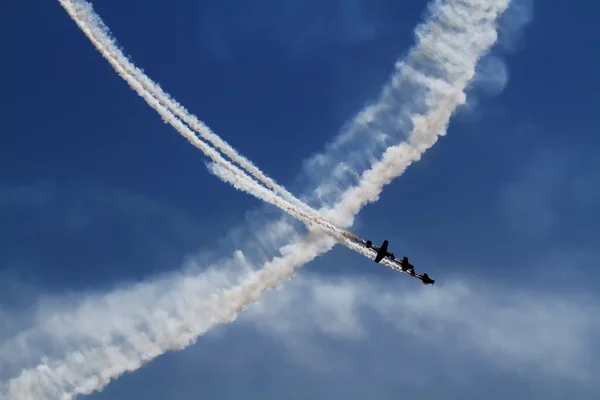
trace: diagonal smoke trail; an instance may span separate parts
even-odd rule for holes
[[[375,255],[374,251],[365,247],[361,243],[349,238],[346,232],[331,231],[328,226],[296,209],[289,203],[274,194],[254,181],[249,181],[245,179],[241,179],[220,165],[213,163],[209,166],[213,173],[239,190],[249,193],[269,203],[278,207],[292,216],[309,224],[317,226],[321,228],[314,230],[310,233],[320,234],[318,237],[322,238],[326,235],[332,238],[339,243],[361,254],[370,259],[374,259]],[[402,270],[397,264],[390,260],[384,258],[381,263],[397,271],[413,276],[407,272]],[[417,279],[421,277],[421,274],[416,274]]]
[[[375,255],[374,251],[365,247],[361,244],[349,238],[345,232],[332,231],[329,227],[309,216],[294,208],[290,203],[271,192],[254,181],[249,181],[246,179],[241,179],[230,171],[217,164],[214,163],[210,165],[211,171],[225,181],[231,184],[238,189],[253,195],[269,203],[278,207],[292,216],[310,225],[315,225],[321,228],[311,232],[322,238],[326,235],[348,248],[357,252],[370,259],[374,259]],[[390,260],[384,259],[381,263],[397,271],[413,276],[407,272],[402,270],[397,264]],[[420,273],[414,276],[420,278]]]
[[[129,332],[125,328],[115,327],[110,340],[86,332],[84,337],[75,336],[79,342],[61,358],[43,359],[36,368],[22,370],[20,375],[9,381],[1,388],[0,393],[10,399],[57,398],[71,399],[75,394],[85,394],[100,390],[122,373],[134,370],[164,352],[185,347],[214,326],[234,320],[239,312],[258,299],[265,290],[276,287],[292,275],[296,269],[327,251],[335,244],[333,239],[314,232],[284,249],[284,255],[269,262],[238,286],[221,292],[218,296],[207,298],[184,285],[195,285],[194,276],[166,292],[157,293],[152,310],[141,307],[135,310],[135,335],[125,336],[125,341],[119,336]],[[398,65],[398,74],[413,72],[411,79],[420,81],[426,94],[421,98],[425,111],[411,117],[411,129],[407,142],[387,149],[380,161],[363,173],[359,184],[345,191],[337,205],[327,211],[328,216],[348,226],[362,205],[376,200],[383,187],[412,163],[418,161],[423,153],[437,141],[439,135],[443,135],[452,113],[465,99],[466,86],[473,76],[477,61],[496,41],[495,19],[508,6],[508,0],[478,1],[458,1],[435,1],[431,7],[432,19],[417,30],[419,41],[415,49],[403,64]],[[387,90],[391,93],[400,88],[396,75]],[[217,173],[224,167],[218,164],[212,171]]]
[[[226,142],[211,131],[209,127],[200,121],[169,95],[163,91],[161,87],[153,81],[130,61],[117,46],[107,26],[93,10],[93,6],[85,0],[58,0],[62,6],[105,58],[113,65],[118,64],[126,74],[130,75],[145,90],[151,95],[156,98],[158,102],[188,125],[224,154],[247,171],[266,186],[297,207],[317,217],[319,213],[299,200],[283,187],[267,176],[249,160],[242,156]],[[125,78],[123,73],[118,73]]]

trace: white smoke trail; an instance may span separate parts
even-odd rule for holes
[[[97,337],[90,333],[86,338],[79,338],[81,345],[76,351],[69,352],[65,358],[44,360],[34,369],[25,370],[18,376],[7,383],[0,392],[10,399],[49,398],[71,398],[76,394],[83,394],[102,389],[110,381],[124,372],[133,370],[165,351],[181,348],[195,341],[197,337],[218,324],[232,321],[240,311],[259,298],[266,289],[275,287],[294,273],[295,269],[330,249],[334,243],[333,239],[312,232],[305,238],[281,251],[286,255],[273,259],[243,283],[207,300],[188,288],[178,288],[170,294],[159,293],[159,308],[152,311],[136,310],[136,320],[141,321],[135,328],[135,336],[126,338],[124,343],[116,343],[120,338],[116,333],[107,344],[105,336]],[[507,6],[508,0],[486,2],[473,0],[452,2],[438,1],[432,5],[433,21],[421,26],[418,31],[419,43],[410,60],[404,64],[418,72],[427,94],[423,101],[426,112],[412,117],[413,125],[408,142],[388,149],[380,162],[364,173],[360,184],[344,192],[341,203],[328,211],[328,215],[348,225],[363,204],[376,200],[382,188],[409,165],[419,159],[423,153],[437,141],[438,135],[444,134],[450,116],[456,107],[464,101],[466,85],[473,76],[476,62],[496,40],[495,19]],[[397,89],[393,84],[389,91]],[[400,65],[399,70],[404,71],[404,66]]]
[[[370,259],[374,259],[375,255],[374,251],[369,249],[349,238],[347,233],[343,231],[335,231],[317,219],[303,213],[295,208],[288,202],[282,199],[265,188],[259,185],[254,181],[240,178],[230,171],[217,164],[213,163],[209,166],[213,173],[239,190],[249,193],[269,203],[278,207],[292,216],[309,224],[315,225],[321,228],[311,231],[319,237],[323,239],[325,235],[329,236],[342,245],[361,254]],[[381,263],[397,271],[409,274],[401,269],[397,264],[390,260],[384,258]]]
[[[93,10],[93,6],[85,0],[58,0],[62,6],[99,51],[111,64],[116,70],[115,63],[119,65],[124,72],[118,71],[121,76],[126,79],[123,73],[129,74],[138,82],[140,86],[155,98],[162,105],[178,117],[233,161],[239,165],[267,187],[274,191],[297,207],[317,217],[319,213],[299,200],[283,187],[267,176],[249,160],[242,156],[226,142],[211,131],[209,127],[200,121],[186,110],[183,106],[162,90],[160,86],[154,82],[128,59],[118,47],[107,26]]]
[[[172,126],[193,145],[202,151],[217,164],[234,174],[240,179],[244,179],[250,182],[256,182],[243,171],[223,158],[219,153],[202,141],[184,124],[154,97],[147,91],[142,86],[134,77],[126,72],[124,68],[110,53],[91,31],[90,22],[98,19],[93,12],[89,3],[82,0],[70,1],[72,0],[60,0],[62,5],[68,12],[97,48],[104,56],[115,70],[130,86],[135,91],[154,109],[158,112],[161,117]],[[302,210],[311,214],[313,222],[329,229],[334,233],[343,234],[347,237],[356,240],[359,238],[349,232],[343,231],[326,220],[314,210],[301,202],[290,194],[296,203],[303,204]],[[291,208],[285,206],[284,210],[289,212]],[[256,196],[264,200],[267,199]]]

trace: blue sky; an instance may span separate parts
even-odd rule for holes
[[[589,0],[574,8],[567,1],[539,2],[516,0],[500,23],[498,44],[480,66],[463,111],[454,116],[446,135],[359,214],[352,231],[376,242],[389,238],[393,251],[409,256],[417,268],[437,279],[433,288],[377,265],[340,246],[302,268],[296,276],[228,324],[212,329],[183,351],[167,353],[134,372],[120,377],[90,399],[241,398],[408,398],[592,398],[598,391],[600,310],[598,261],[600,209],[597,106],[599,89],[596,16],[600,5]],[[193,293],[209,293],[226,284],[231,285],[275,254],[278,238],[262,229],[281,212],[231,187],[208,172],[205,157],[148,107],[110,67],[57,2],[23,1],[10,3],[1,24],[5,61],[2,65],[4,125],[0,143],[0,353],[6,360],[0,374],[3,382],[40,363],[45,354],[57,359],[86,346],[87,331],[136,333],[127,316],[154,312],[177,294],[178,279],[201,276]],[[328,174],[306,162],[332,142],[342,127],[378,94],[396,62],[414,45],[414,29],[423,19],[427,3],[380,0],[331,1],[262,0],[252,7],[242,2],[180,1],[176,3],[104,0],[92,4],[135,63],[210,128],[277,181],[299,195],[310,195],[310,189]],[[244,250],[246,261],[217,262],[237,248]],[[210,320],[209,308],[191,314],[198,324]],[[34,332],[24,347],[14,347],[23,332]]]

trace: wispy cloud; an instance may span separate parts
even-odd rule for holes
[[[457,280],[433,287],[414,286],[403,280],[384,280],[365,277],[327,278],[312,274],[299,274],[279,290],[267,293],[238,318],[240,323],[252,326],[287,349],[291,361],[304,368],[336,376],[351,374],[362,368],[360,358],[367,357],[378,369],[393,362],[395,370],[425,371],[430,361],[451,363],[473,358],[513,374],[526,374],[531,378],[566,378],[575,384],[594,385],[598,368],[596,338],[600,333],[600,303],[598,297],[585,292],[558,295],[551,293],[512,288],[487,282]],[[42,299],[32,329],[24,331],[0,347],[4,360],[3,371],[8,374],[11,364],[19,367],[26,363],[35,363],[42,354],[51,356],[55,350],[61,352],[72,343],[102,344],[103,357],[115,357],[111,362],[119,366],[118,354],[105,351],[114,343],[122,350],[138,351],[141,342],[148,352],[153,348],[140,334],[142,325],[151,339],[160,344],[165,331],[181,329],[181,321],[192,330],[199,326],[210,325],[215,312],[211,300],[219,287],[224,289],[247,277],[243,259],[237,258],[222,266],[191,277],[183,275],[127,287],[108,294],[90,294],[82,301],[81,296]],[[191,293],[205,301],[189,306],[194,312],[186,316],[181,313],[175,293]],[[123,336],[116,338],[113,334],[116,328]],[[382,377],[390,378],[389,372],[381,371]],[[334,350],[340,346],[345,350],[339,354]],[[87,353],[87,360],[93,360],[92,353]],[[151,329],[152,325],[161,326],[156,330]],[[154,321],[150,326],[143,321]]]
[[[525,289],[490,282],[457,280],[435,288],[413,286],[401,279],[382,279],[364,277],[326,278],[317,274],[301,273],[277,291],[268,294],[242,314],[237,323],[218,328],[186,351],[161,358],[132,376],[126,376],[92,398],[127,399],[132,390],[148,399],[175,398],[191,398],[199,392],[223,399],[232,399],[251,394],[255,398],[325,399],[330,398],[364,399],[368,397],[422,399],[436,398],[469,399],[594,399],[600,383],[597,379],[598,363],[598,297],[580,291],[567,294]]]
[[[327,278],[303,274],[288,283],[282,290],[265,295],[261,301],[248,309],[241,320],[289,345],[290,349],[300,351],[293,354],[296,359],[303,359],[304,346],[296,347],[294,343],[309,344],[315,335],[355,341],[384,341],[381,346],[426,346],[431,346],[429,353],[441,351],[448,355],[454,352],[476,356],[491,364],[512,372],[572,379],[576,382],[590,382],[597,379],[597,351],[594,340],[600,332],[600,301],[588,293],[557,296],[550,293],[514,289],[485,282],[453,281],[432,290],[428,287],[417,287],[365,278]],[[398,359],[397,369],[411,368]]]

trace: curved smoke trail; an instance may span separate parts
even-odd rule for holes
[[[163,106],[187,124],[203,138],[209,142],[224,154],[269,188],[297,207],[318,218],[318,213],[299,200],[286,189],[267,176],[250,161],[241,155],[226,142],[218,136],[195,116],[189,113],[185,108],[169,95],[163,91],[161,87],[153,81],[130,61],[117,46],[111,34],[109,29],[94,11],[92,5],[84,0],[58,0],[61,4],[90,40],[116,70],[115,63],[119,65],[121,69],[116,71],[126,80],[129,79],[123,74],[128,74],[148,93],[152,96]]]

